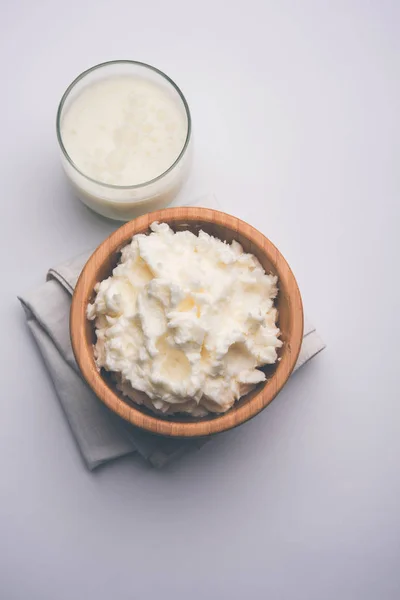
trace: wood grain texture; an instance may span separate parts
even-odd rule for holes
[[[301,347],[303,332],[303,312],[301,296],[294,276],[284,257],[270,241],[252,226],[232,216],[216,210],[196,207],[176,207],[162,210],[147,214],[125,224],[107,238],[95,251],[86,264],[77,283],[71,304],[70,327],[72,347],[76,360],[84,378],[96,395],[113,411],[133,425],[156,434],[175,437],[198,437],[211,435],[234,427],[253,417],[269,404],[282,388],[293,370]],[[279,292],[276,302],[279,313],[279,323],[283,345],[279,352],[280,360],[277,364],[265,367],[267,380],[237,402],[226,414],[197,418],[173,416],[169,417],[159,417],[124,397],[114,388],[109,374],[97,371],[94,360],[93,347],[95,340],[94,323],[86,320],[86,308],[88,303],[93,300],[95,284],[108,277],[118,262],[120,249],[137,233],[148,233],[150,224],[155,221],[166,222],[176,231],[186,229],[196,233],[201,229],[212,235],[228,242],[235,239],[243,246],[244,250],[257,256],[266,272],[277,275]]]

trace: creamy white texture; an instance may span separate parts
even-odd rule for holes
[[[201,230],[197,236],[188,231],[174,233],[166,223],[153,223],[151,235],[135,234],[131,243],[123,248],[120,262],[115,268],[111,277],[97,284],[95,301],[87,309],[88,318],[95,321],[97,340],[94,349],[97,366],[116,374],[117,386],[125,395],[155,411],[166,414],[185,413],[200,417],[210,412],[221,413],[231,408],[235,401],[266,379],[264,373],[257,368],[277,361],[277,350],[282,344],[276,323],[277,313],[273,303],[277,293],[277,278],[266,273],[255,256],[244,252],[240,244],[234,241],[229,245]],[[145,393],[137,395],[134,390]]]
[[[61,125],[61,133],[64,145],[70,157],[81,172],[97,181],[118,186],[131,186],[149,181],[162,174],[175,162],[184,146],[188,127],[187,118],[183,105],[178,104],[165,88],[138,76],[125,75],[108,77],[93,83],[84,88],[65,110]]]

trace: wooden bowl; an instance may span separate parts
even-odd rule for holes
[[[275,246],[258,231],[246,223],[230,215],[210,209],[191,207],[178,207],[158,211],[145,215],[125,224],[107,238],[90,257],[80,276],[73,295],[70,318],[70,329],[72,345],[75,357],[84,378],[99,399],[122,418],[140,428],[159,435],[186,438],[211,435],[234,427],[253,417],[269,404],[286,383],[294,367],[301,347],[303,332],[303,313],[301,297],[295,278],[286,261]],[[134,234],[149,232],[149,225],[155,221],[166,222],[175,230],[188,229],[195,233],[202,229],[212,235],[228,242],[236,239],[246,251],[256,255],[266,272],[277,275],[279,292],[276,302],[279,313],[279,324],[283,346],[279,351],[280,361],[264,368],[268,380],[258,385],[251,393],[241,398],[227,413],[199,418],[195,418],[175,415],[166,417],[156,415],[126,398],[115,389],[108,373],[97,371],[94,360],[93,347],[95,340],[94,323],[87,320],[86,309],[89,302],[93,301],[95,284],[109,276],[118,262],[120,249],[129,242]]]

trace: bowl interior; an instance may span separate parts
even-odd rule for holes
[[[293,328],[294,313],[291,309],[291,300],[288,279],[280,277],[278,257],[283,259],[271,243],[268,252],[266,247],[252,240],[238,228],[234,228],[228,225],[199,218],[194,221],[185,217],[167,216],[171,209],[167,209],[165,217],[160,220],[169,224],[174,231],[189,230],[196,234],[202,229],[209,234],[229,243],[234,239],[242,245],[245,251],[254,254],[259,260],[265,271],[278,276],[278,295],[275,301],[279,314],[278,324],[281,331],[281,338],[284,343],[278,353],[281,361],[273,365],[268,365],[262,369],[266,374],[267,379],[248,394],[240,399],[228,412],[234,415],[243,407],[247,405],[263,390],[267,387],[273,385],[273,374],[285,365],[283,360],[290,349],[288,344]],[[96,281],[93,282],[92,290],[95,283],[108,277],[118,262],[121,248],[130,241],[132,234],[129,234],[116,248],[111,248],[105,259],[97,263]],[[141,405],[132,402],[116,390],[111,375],[102,369],[101,377],[120,399],[126,405],[147,415],[156,416]],[[218,420],[222,415],[210,415],[200,418],[176,415],[164,417],[156,414],[157,419],[175,423],[205,422]],[[94,323],[85,319],[84,334],[87,343],[90,347],[96,340]],[[150,233],[149,224],[154,221],[149,219],[142,228],[136,229],[134,233]],[[95,295],[93,290],[86,300],[92,301]],[[137,392],[138,399],[141,393]],[[302,319],[302,314],[297,316]]]

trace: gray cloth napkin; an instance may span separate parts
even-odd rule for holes
[[[207,440],[203,439],[187,440],[172,439],[156,436],[133,427],[115,415],[99,401],[81,377],[73,355],[69,333],[69,314],[73,290],[82,268],[93,251],[89,251],[48,271],[46,283],[19,298],[25,311],[28,325],[35,339],[70,427],[87,467],[91,470],[107,462],[130,453],[137,452],[155,467],[160,467],[170,460],[196,448],[200,448]],[[306,319],[302,347],[295,369],[299,368],[323,349],[325,345],[312,325]],[[199,198],[195,205],[219,208],[214,195]]]

